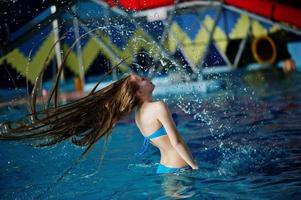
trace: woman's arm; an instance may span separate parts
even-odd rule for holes
[[[158,113],[157,115],[160,122],[161,122],[165,129],[170,139],[172,145],[184,160],[194,169],[198,169],[198,166],[194,160],[190,151],[184,140],[177,130],[177,129],[173,120],[171,116],[171,114],[167,106],[164,102],[158,102],[157,105]]]

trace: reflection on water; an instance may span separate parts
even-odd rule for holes
[[[192,178],[187,177],[185,176],[181,176],[179,173],[178,175],[174,174],[163,174],[165,175],[161,175],[163,179],[163,181],[161,185],[163,191],[164,197],[169,197],[175,199],[181,199],[190,198],[194,196],[196,192],[195,191],[193,188],[195,180]]]

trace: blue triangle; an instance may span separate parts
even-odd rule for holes
[[[207,52],[207,54],[204,60],[202,65],[203,67],[218,66],[225,66],[226,64],[226,63],[223,58],[218,51],[216,47],[213,43],[211,43]]]

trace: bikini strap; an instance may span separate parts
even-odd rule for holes
[[[141,148],[140,152],[134,154],[137,156],[142,156],[147,150],[149,146],[150,140],[151,139],[155,136],[158,135],[162,135],[164,131],[165,132],[166,132],[163,126],[158,130],[156,131],[154,135],[152,133],[152,137],[144,137],[144,140],[142,148]],[[178,124],[178,117],[176,113],[172,113],[172,117],[176,125]]]
[[[150,139],[146,137],[144,139],[143,145],[140,151],[141,152],[135,153],[136,156],[140,156],[144,154],[147,150],[150,142]]]

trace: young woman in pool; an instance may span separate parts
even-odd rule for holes
[[[157,173],[170,173],[175,172],[182,168],[186,168],[199,169],[196,163],[193,159],[191,153],[180,134],[179,134],[177,130],[174,122],[168,108],[164,102],[160,101],[154,102],[152,98],[152,93],[155,87],[149,79],[135,75],[131,75],[129,80],[138,86],[138,90],[135,92],[139,102],[136,107],[135,112],[135,121],[138,127],[143,135],[147,140],[145,142],[151,141],[153,145],[159,148],[161,156],[160,163],[157,169]]]
[[[149,79],[132,74],[121,79],[98,91],[93,90],[89,95],[72,102],[59,106],[55,102],[54,107],[47,106],[41,111],[37,112],[35,100],[37,98],[32,94],[32,109],[31,114],[17,122],[8,122],[1,125],[0,140],[36,140],[35,146],[45,146],[52,145],[70,138],[73,143],[80,146],[87,146],[82,155],[86,154],[96,142],[105,135],[107,140],[117,122],[128,114],[135,110],[135,120],[141,132],[146,138],[145,142],[150,141],[152,144],[160,149],[161,157],[160,163],[157,169],[157,173],[172,173],[187,168],[198,169],[198,167],[182,137],[181,137],[176,128],[168,108],[163,102],[153,102],[152,97],[154,86]]]

